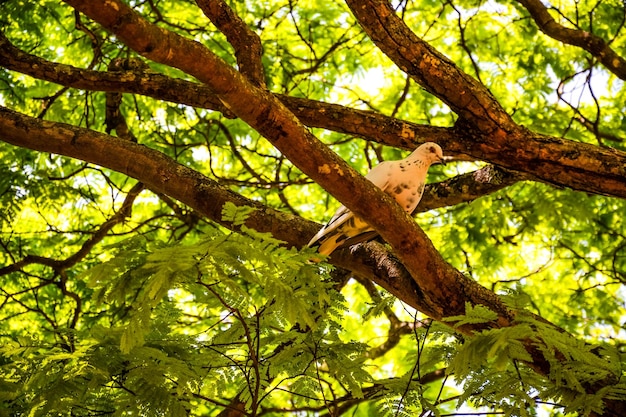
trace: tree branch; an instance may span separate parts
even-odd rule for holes
[[[93,91],[133,93],[181,104],[218,111],[230,119],[236,117],[224,105],[207,86],[194,82],[169,77],[161,74],[136,70],[132,71],[106,72],[83,69],[68,65],[49,61],[23,51],[13,45],[0,30],[0,66],[15,71],[40,79],[59,84],[63,86]]]
[[[141,145],[105,134],[66,124],[43,121],[0,107],[0,140],[20,147],[67,156],[108,168],[139,180],[155,193],[164,194],[183,203],[216,222],[232,230],[238,230],[236,226],[222,220],[222,206],[228,201],[239,206],[245,205],[256,208],[249,219],[247,225],[257,230],[271,233],[279,239],[289,241],[296,246],[303,246],[320,226],[316,223],[274,210],[252,200],[247,199],[231,191],[194,170],[183,166],[164,154]]]
[[[396,202],[351,168],[339,157],[315,138],[275,96],[250,84],[245,78],[212,53],[197,43],[151,24],[137,14],[129,7],[117,0],[98,1],[65,0],[70,4],[116,34],[118,38],[139,53],[158,62],[178,68],[206,83],[230,110],[266,138],[293,163],[352,211],[365,220],[393,247],[399,258],[418,284],[424,296],[422,312],[438,320],[444,317],[464,314],[466,302],[487,305],[498,314],[495,327],[511,325],[513,315],[497,296],[462,274],[443,259],[424,232]],[[466,325],[464,331],[471,332],[483,326]],[[457,294],[466,294],[467,300],[459,299]]]
[[[375,112],[348,108],[344,106],[282,95],[275,96],[306,125],[357,136],[369,140],[411,151],[419,144],[429,140],[437,142],[444,148],[446,153],[464,158],[485,160],[509,169],[530,174],[533,178],[558,186],[563,186],[590,193],[626,198],[626,153],[614,150],[538,134],[524,130],[498,142],[492,140],[494,136],[484,135],[471,128],[465,128],[460,124],[453,128],[422,125],[385,116]],[[41,79],[67,86],[95,91],[116,91],[139,94],[177,103],[219,111],[227,117],[236,117],[216,96],[210,88],[201,84],[172,78],[159,74],[128,71],[114,73],[85,70],[63,64],[53,63],[24,52],[15,47],[0,32],[0,66]]]
[[[579,47],[588,52],[597,59],[610,71],[623,80],[626,80],[626,60],[619,55],[600,37],[587,31],[568,28],[556,22],[549,12],[547,7],[539,0],[517,0],[526,9],[541,31],[548,36],[563,43]]]
[[[477,129],[484,133],[503,136],[517,128],[513,121],[491,94],[486,87],[463,71],[450,60],[416,35],[395,13],[388,1],[384,0],[361,1],[357,0],[345,0],[358,22],[371,39],[398,67],[409,75],[426,90],[446,103],[456,114],[472,123]]]
[[[264,76],[264,72],[261,58],[263,49],[259,36],[247,27],[244,21],[222,0],[196,0],[197,4],[204,13],[222,33],[226,36],[229,43],[234,47],[238,65],[239,71],[245,76],[256,86],[262,88],[266,87]]]
[[[626,198],[626,153],[619,151],[534,133],[515,123],[486,88],[460,69],[456,65],[414,34],[408,26],[399,18],[386,0],[346,0],[357,19],[376,45],[400,68],[410,75],[427,90],[449,105],[460,117],[455,126],[457,140],[447,143],[438,142],[447,151],[459,151],[510,169],[529,173],[543,181],[559,186],[565,186],[578,190],[622,198]]]
[[[438,183],[430,184],[425,187],[424,194],[415,212],[424,212],[443,207],[452,206],[463,203],[468,203],[482,196],[493,193],[499,190],[507,187],[517,182],[531,178],[514,171],[510,171],[494,165],[488,165],[478,170],[460,175]]]

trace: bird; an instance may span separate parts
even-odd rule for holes
[[[398,160],[384,161],[371,169],[365,177],[383,191],[395,199],[398,204],[408,213],[412,213],[421,199],[424,190],[427,173],[430,166],[438,163],[445,164],[443,152],[438,144],[431,142],[426,142],[418,147],[404,159]],[[308,243],[306,247],[313,247],[319,244],[318,253],[324,255],[329,255],[338,248],[345,247],[371,240],[379,234],[369,224],[342,205],[337,210],[331,218]]]

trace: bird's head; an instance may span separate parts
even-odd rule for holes
[[[437,144],[433,142],[426,142],[418,147],[415,152],[424,160],[431,164],[435,164],[440,163],[445,165],[445,161],[441,147]]]

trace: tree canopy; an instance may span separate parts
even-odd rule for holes
[[[521,416],[626,415],[626,223],[626,3],[618,0],[583,0],[548,3],[537,0],[347,1],[106,0],[24,1],[4,0],[0,10],[0,415],[145,416],[376,415],[405,416],[504,415]],[[449,163],[429,169],[429,184],[415,214],[410,215],[362,176],[375,164],[401,157],[429,140],[441,146]],[[342,203],[375,228],[381,238],[337,251],[319,263],[306,243]]]

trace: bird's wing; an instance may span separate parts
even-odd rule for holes
[[[349,210],[343,208],[338,216],[333,218],[329,224],[325,226],[324,230],[319,239],[320,246],[318,250],[320,254],[328,255],[338,248],[349,246],[368,240],[376,236],[376,232],[364,221],[357,217]]]
[[[333,216],[326,225],[323,226],[318,232],[310,241],[307,246],[312,246],[317,242],[322,240],[336,230],[349,219],[353,216],[352,212],[342,205],[337,210]]]

